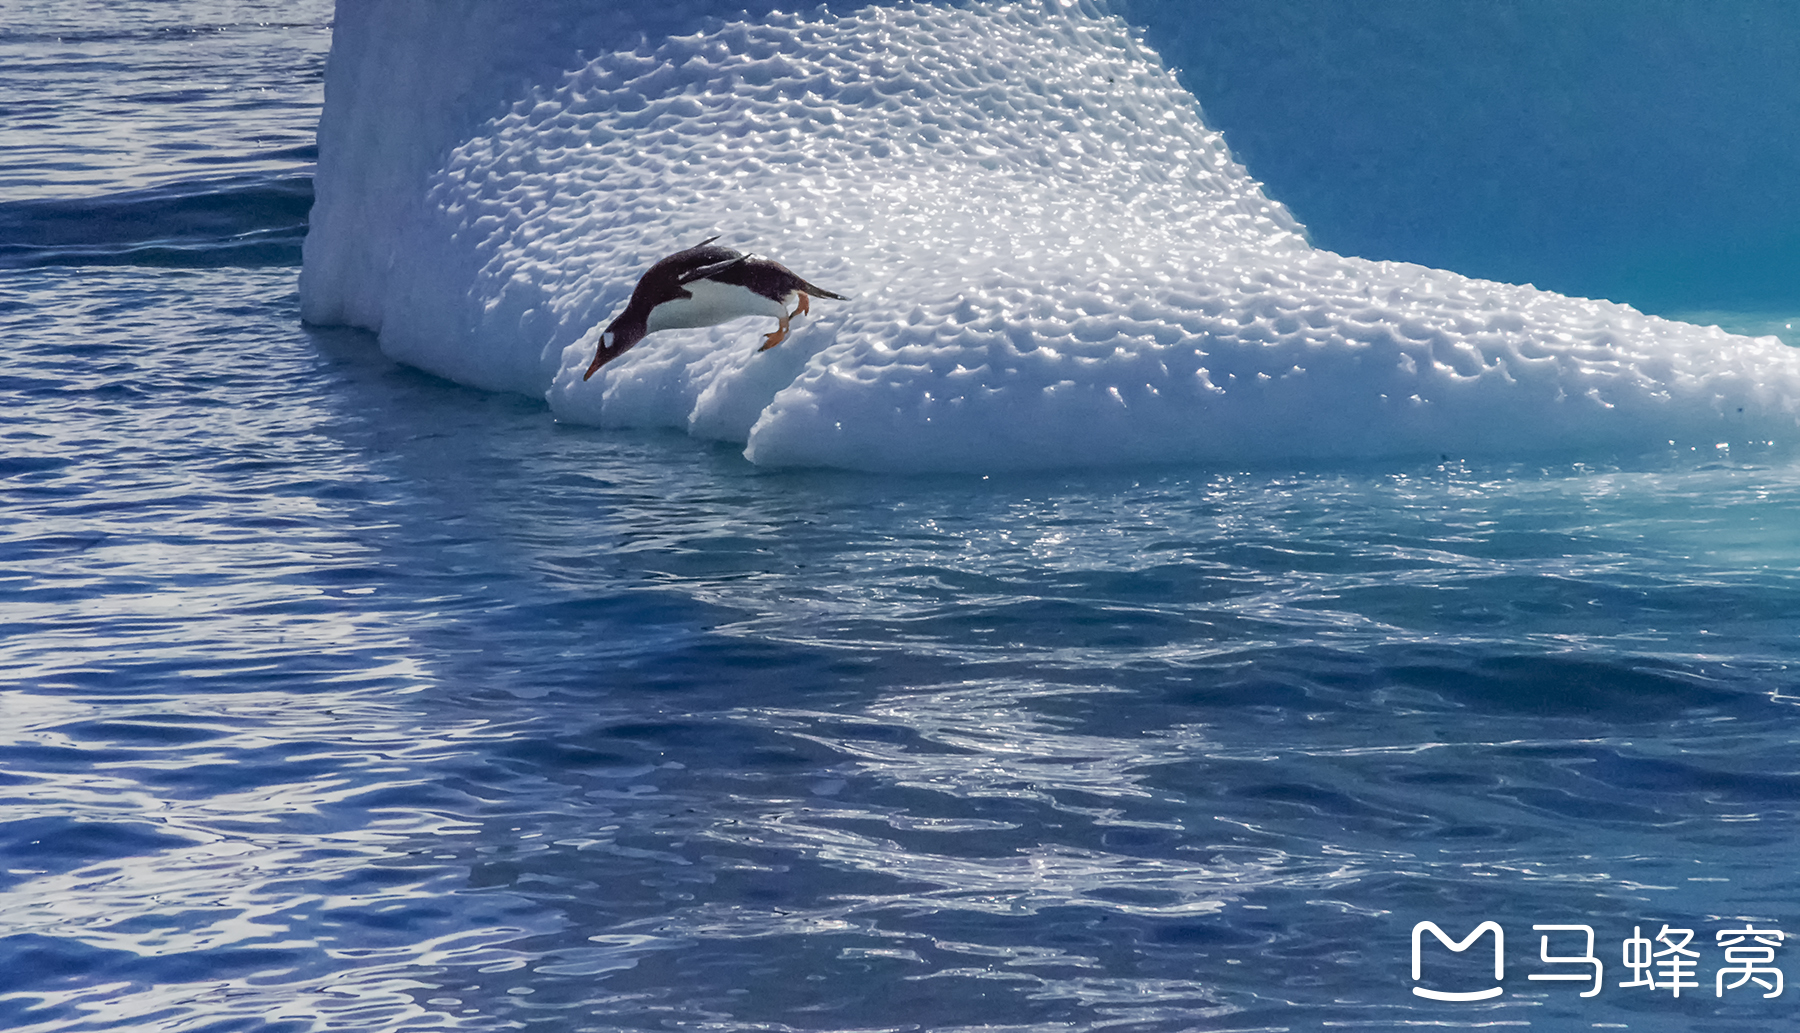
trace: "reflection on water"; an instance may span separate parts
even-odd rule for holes
[[[223,169],[241,173],[280,173],[312,159],[332,10],[330,0],[185,0],[180,4],[70,2],[66,0],[9,0],[0,32],[0,86],[7,96],[8,131],[0,137],[0,201],[92,195],[218,175]]]
[[[1460,1022],[1407,993],[1406,936],[1415,921],[1502,921],[1522,943],[1532,922],[1582,922],[1615,939],[1639,924],[1785,915],[1800,777],[1791,767],[1796,469],[1776,455],[1283,471],[1142,470],[991,479],[768,473],[686,437],[555,428],[529,400],[477,394],[386,363],[364,335],[297,328],[289,273],[10,272],[0,331],[19,343],[5,390],[0,671],[5,1026],[25,1030],[236,1028],[483,1029],[544,1020],[558,1028],[1311,1028],[1320,1023]],[[1480,1020],[1681,1029],[1696,1015],[1766,1028],[1761,1003],[1535,995],[1522,978]]]

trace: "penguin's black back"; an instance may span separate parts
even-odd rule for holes
[[[701,244],[670,255],[656,262],[642,276],[633,291],[627,308],[639,310],[647,316],[649,310],[662,303],[689,295],[682,285],[692,279],[695,270],[743,259],[745,255],[733,249],[713,244],[710,239]]]

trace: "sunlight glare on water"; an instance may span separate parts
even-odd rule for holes
[[[1418,914],[1610,923],[1781,907],[1796,781],[1788,771],[1794,506],[1800,481],[1784,462],[1673,456],[1612,465],[1446,463],[1316,471],[1158,471],[892,480],[826,472],[769,474],[685,437],[554,428],[532,402],[460,389],[379,359],[364,334],[298,328],[289,273],[232,271],[142,273],[17,273],[9,326],[35,328],[10,384],[8,512],[7,679],[9,883],[0,904],[29,992],[9,998],[17,1029],[132,1028],[154,1013],[190,1029],[225,1015],[270,1014],[370,1028],[475,1028],[573,1009],[604,1026],[723,1015],[747,1024],[826,1014],[833,1029],[866,1026],[894,1007],[930,1026],[1131,1022],[1171,1030],[1212,1015],[1277,1025],[1290,1010],[1350,1017],[1357,984],[1404,977],[1392,949]]]

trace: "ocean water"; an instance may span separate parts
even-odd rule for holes
[[[367,333],[302,326],[294,283],[330,7],[312,4],[8,5],[0,40],[0,331],[8,361],[0,387],[0,1027],[16,1030],[1285,1030],[1448,1026],[1761,1031],[1791,1020],[1795,988],[1714,990],[1722,929],[1799,929],[1796,843],[1800,470],[1789,456],[1726,450],[1306,467],[1173,467],[982,477],[769,472],[686,435],[561,426],[535,400],[465,389],[383,359]],[[1504,995],[1475,1003],[1432,1002],[1411,991],[1491,986],[1488,949],[1430,952],[1425,979],[1411,978],[1411,935],[1426,920],[1458,938],[1490,919],[1506,931]],[[1698,988],[1623,988],[1622,940],[1692,929]],[[1591,926],[1603,991],[1527,977],[1587,970],[1539,961],[1539,924]],[[1800,949],[1784,942],[1773,964],[1793,976]],[[1580,953],[1565,931],[1546,952]]]

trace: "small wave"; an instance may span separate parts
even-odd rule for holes
[[[303,174],[210,178],[92,197],[33,199],[0,203],[0,269],[94,265],[127,265],[191,267],[298,265],[313,198],[312,176]]]
[[[67,23],[59,27],[54,25],[30,29],[0,28],[0,44],[75,44],[178,39],[247,31],[265,33],[271,30],[304,29],[314,28],[314,23],[303,21],[251,22],[167,25],[124,25],[96,28]]]

